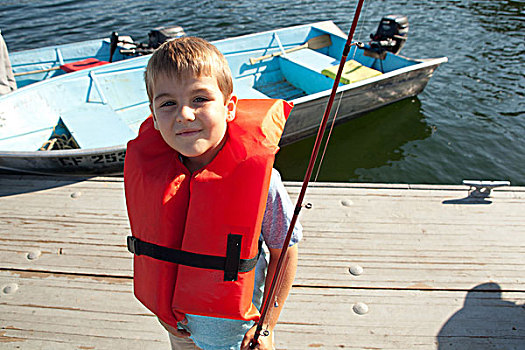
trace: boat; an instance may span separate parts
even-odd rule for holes
[[[96,39],[66,44],[49,46],[40,48],[11,52],[9,57],[18,88],[78,70],[92,68],[96,66],[119,61],[146,54],[151,54],[153,50],[168,38],[184,36],[184,30],[179,26],[161,27],[152,29],[148,34],[150,41],[146,44],[136,42],[129,36],[121,36],[114,31],[109,38]]]
[[[14,52],[10,53],[9,56],[16,81],[19,88],[44,80],[59,76],[69,72],[67,67],[71,67],[79,66],[86,69],[109,62],[111,42],[110,38],[104,38],[72,43]],[[128,44],[121,44],[113,56],[111,60],[115,62],[131,57],[120,53],[120,49],[128,49]],[[120,36],[120,40],[132,41],[131,37],[124,37]]]
[[[30,85],[0,98],[0,169],[7,171],[60,175],[64,174],[85,176],[122,173],[127,141],[136,137],[140,125],[150,113],[148,100],[143,80],[143,73],[150,56],[146,55],[59,76]],[[333,67],[338,65],[347,36],[331,20],[235,37],[211,42],[224,54],[230,65],[234,81],[234,93],[240,98],[280,98],[293,102],[295,106],[286,124],[281,145],[291,143],[316,132],[333,84]],[[353,45],[349,54],[348,82],[339,86],[335,102],[339,105],[336,122],[341,123],[367,112],[397,101],[414,96],[422,91],[438,66],[447,61],[446,57],[431,59],[413,59],[404,57],[372,41],[367,44]],[[351,74],[356,71],[372,69],[354,82]],[[389,40],[384,40],[385,47],[390,45]]]

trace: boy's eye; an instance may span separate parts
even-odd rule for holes
[[[172,101],[165,101],[167,102],[162,102],[160,105],[160,107],[164,107],[173,106],[176,104]]]
[[[208,99],[204,97],[196,97],[194,100],[194,102],[204,102],[208,101]]]

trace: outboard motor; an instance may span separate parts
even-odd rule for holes
[[[155,49],[159,47],[163,43],[170,40],[184,36],[186,35],[182,27],[178,26],[173,26],[171,27],[159,27],[155,28],[148,33],[149,40],[148,45],[151,48]]]
[[[394,14],[383,17],[375,34],[370,35],[371,39],[368,50],[373,52],[365,52],[366,55],[383,59],[386,55],[386,51],[396,54],[400,52],[407,39],[409,25],[407,16]]]
[[[148,34],[149,39],[147,44],[139,42],[123,41],[119,39],[117,33],[112,33],[111,42],[112,47],[110,48],[116,47],[117,43],[123,43],[125,48],[118,51],[123,55],[136,56],[152,54],[160,45],[167,41],[177,38],[185,36],[185,33],[182,27],[178,26],[173,26],[171,27],[158,27],[151,30]]]

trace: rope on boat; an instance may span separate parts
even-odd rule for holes
[[[65,133],[60,133],[60,134],[56,132],[56,125],[53,129],[53,132],[51,136],[39,149],[39,151],[61,150],[74,149],[78,149],[80,148],[76,141],[72,136]]]

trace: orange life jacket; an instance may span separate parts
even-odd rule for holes
[[[138,137],[128,143],[124,171],[126,202],[133,237],[128,237],[128,247],[134,254],[134,291],[137,298],[163,321],[173,326],[184,317],[185,313],[234,319],[257,320],[260,314],[251,301],[254,287],[255,263],[258,257],[258,244],[274,158],[285,122],[293,106],[284,100],[238,100],[235,119],[228,123],[227,140],[215,158],[205,167],[191,174],[179,159],[179,154],[167,145],[154,127],[151,116],[141,125]],[[216,269],[206,268],[209,260],[218,260],[222,268]],[[181,262],[169,262],[175,255],[191,261],[188,266]]]

